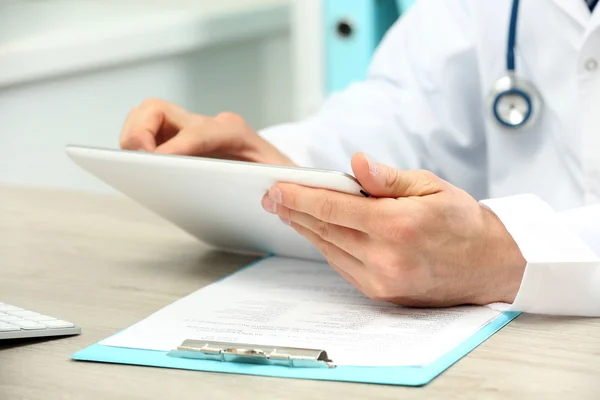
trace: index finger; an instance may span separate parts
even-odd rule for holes
[[[160,134],[163,140],[167,140],[176,134],[184,125],[188,118],[188,112],[182,108],[174,104],[164,101],[156,99],[150,99],[145,101],[139,106],[132,110],[128,116],[123,126],[120,138],[120,144],[123,149],[135,150],[140,149],[147,151],[153,151],[157,145],[157,136]]]
[[[362,197],[325,189],[307,187],[289,183],[279,183],[271,187],[269,191],[269,197],[275,202],[296,211],[308,214],[322,221],[337,225],[346,227],[369,233],[374,232],[377,217],[383,213],[378,203],[380,199]]]

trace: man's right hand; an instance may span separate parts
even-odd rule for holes
[[[293,165],[292,161],[268,142],[262,138],[238,115],[231,113],[221,113],[214,117],[209,117],[191,113],[172,103],[156,99],[150,99],[145,101],[130,112],[124,124],[120,138],[120,147],[129,150],[140,150],[148,152],[197,156],[248,161],[270,164]]]

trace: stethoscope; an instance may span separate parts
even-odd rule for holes
[[[535,87],[528,81],[518,78],[515,73],[515,59],[516,31],[517,17],[519,5],[519,0],[513,0],[509,28],[506,59],[506,75],[498,80],[494,85],[491,92],[490,97],[491,108],[494,120],[502,127],[514,130],[522,129],[534,123],[541,111],[542,105],[541,97]]]

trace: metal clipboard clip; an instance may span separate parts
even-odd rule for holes
[[[211,360],[225,362],[234,362],[270,365],[276,365],[300,368],[334,368],[335,364],[328,357],[326,351],[322,350],[285,347],[278,347],[247,344],[193,340],[188,339],[175,349],[168,353],[169,356],[176,357],[194,359]]]

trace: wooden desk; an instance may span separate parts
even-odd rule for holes
[[[278,398],[306,399],[326,397],[333,399],[415,399],[600,398],[600,319],[562,318],[522,315],[424,388],[413,388],[271,378],[71,361],[69,355],[136,322],[162,307],[250,262],[250,258],[209,252],[200,243],[127,200],[113,197],[0,186],[0,300],[75,322],[84,329],[80,336],[55,340],[20,341],[0,344],[0,399],[115,399],[119,398],[196,399]]]

